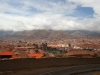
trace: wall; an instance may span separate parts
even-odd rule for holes
[[[0,60],[0,71],[14,71],[24,69],[38,68],[53,67],[62,67],[65,66],[63,67],[68,66],[83,65],[88,64],[100,64],[100,58],[46,58],[38,59],[28,58],[26,59],[20,59],[6,60]]]

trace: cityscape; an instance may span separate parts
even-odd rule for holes
[[[0,75],[100,75],[100,0],[0,0]]]
[[[16,36],[19,35],[18,32],[15,33],[11,35],[9,34],[10,35],[6,35],[8,34],[1,36],[2,41],[1,39],[0,44],[0,56],[2,60],[6,57],[9,59],[24,58],[48,58],[53,57],[57,58],[64,57],[75,57],[84,58],[84,57],[88,58],[99,57],[100,55],[100,36],[84,36],[85,34],[83,36],[80,34],[77,35],[79,36],[74,36],[71,35],[66,32],[62,31],[46,30],[34,30],[36,31],[32,30],[34,31],[27,31],[23,34],[23,33],[24,32],[20,32],[21,35],[21,33],[24,35],[22,36]],[[38,34],[36,35],[34,37],[34,34]],[[28,32],[28,35],[26,35],[27,33]],[[28,38],[24,38],[27,37],[28,37]],[[79,35],[81,35],[80,37]],[[2,38],[3,36],[3,40]],[[30,40],[29,38],[30,37]],[[5,39],[7,40],[4,40]]]

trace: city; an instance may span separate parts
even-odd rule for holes
[[[100,75],[100,0],[0,0],[0,75]]]

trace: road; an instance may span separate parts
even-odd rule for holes
[[[100,64],[90,64],[88,65],[83,65],[70,67],[63,69],[61,69],[57,70],[44,73],[43,73],[39,75],[69,75],[77,73],[85,72],[92,71],[98,71],[99,70],[100,72]]]

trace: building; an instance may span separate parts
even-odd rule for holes
[[[6,58],[10,58],[14,59],[15,58],[19,58],[13,54],[15,53],[13,52],[8,50],[4,50],[6,51],[3,51],[0,53],[0,57],[1,59]]]
[[[33,54],[28,54],[29,58],[41,58],[45,55],[44,54],[36,53],[31,53]]]

